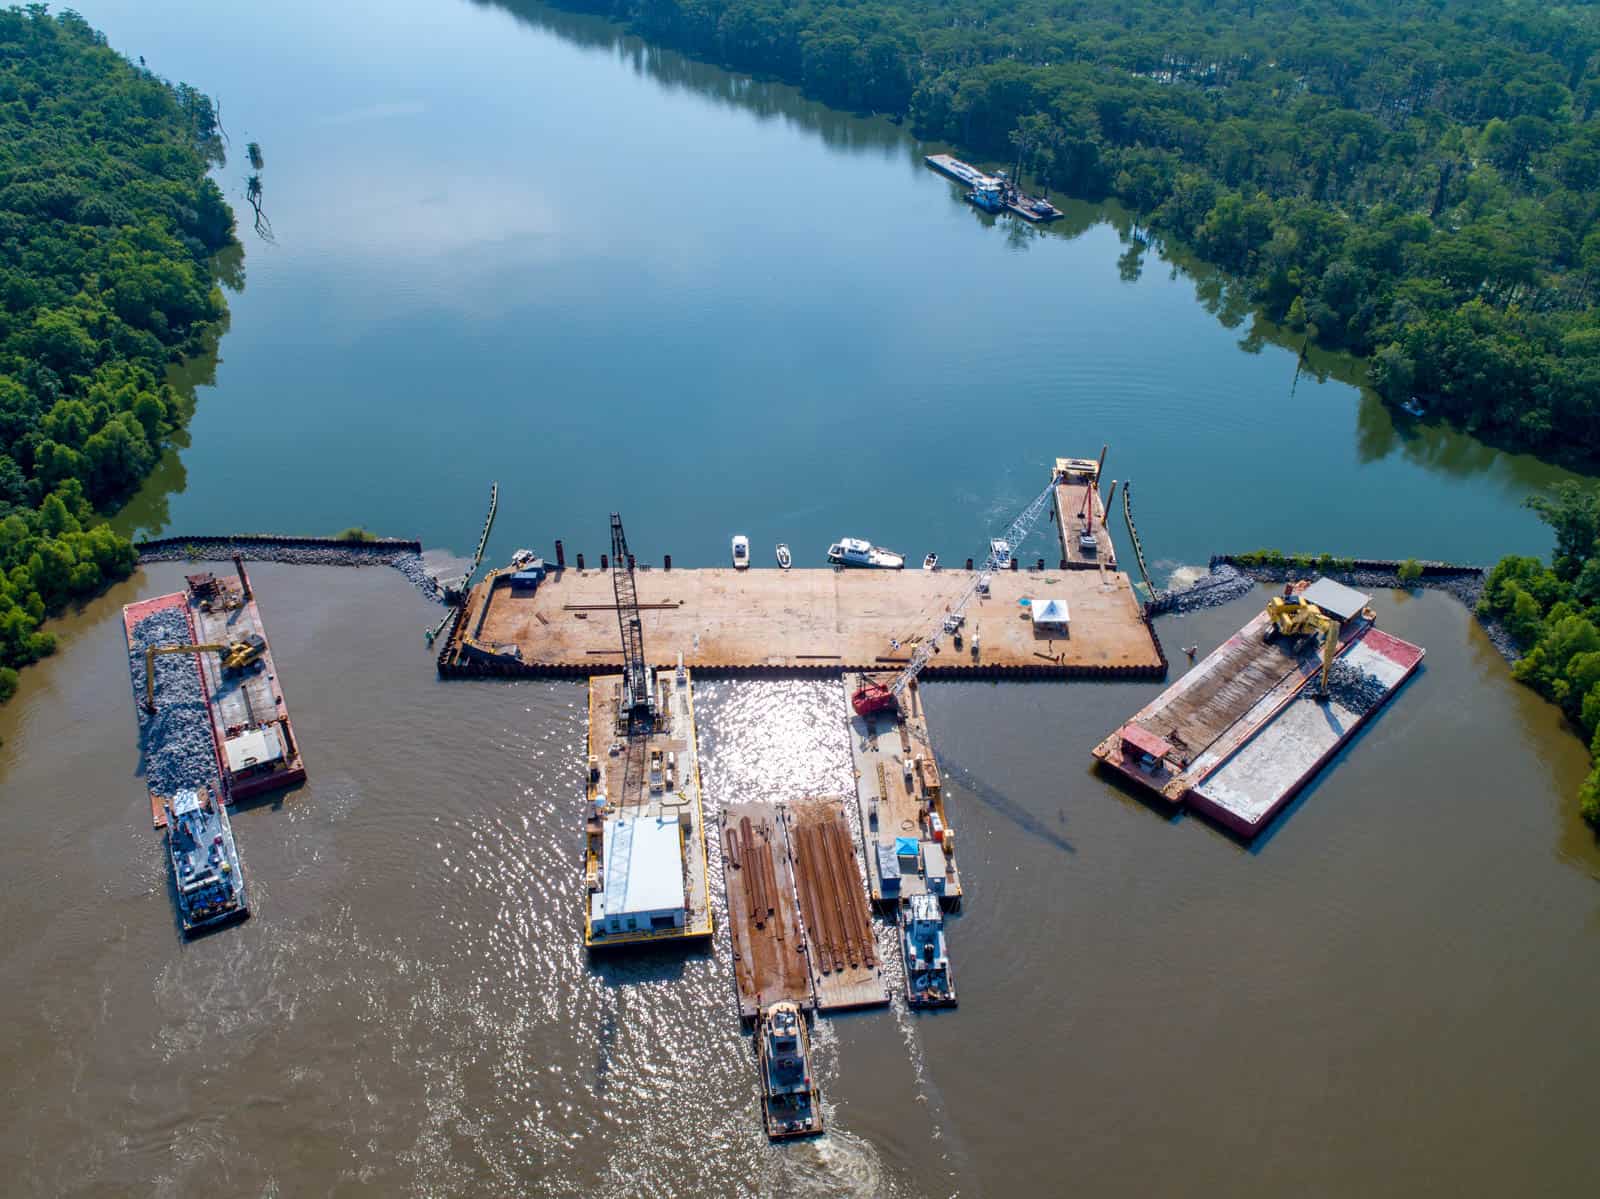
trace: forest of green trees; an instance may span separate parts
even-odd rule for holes
[[[1391,402],[1417,404],[1493,442],[1567,460],[1600,458],[1600,324],[1592,304],[1600,281],[1600,15],[1591,0],[1552,5],[1528,0],[709,0],[558,0],[568,6],[626,19],[641,36],[738,68],[786,78],[827,103],[908,118],[917,133],[995,161],[1023,157],[1026,172],[1076,197],[1117,197],[1156,235],[1175,237],[1246,284],[1263,312],[1319,344],[1369,357],[1372,385]]]
[[[1580,792],[1582,817],[1600,830],[1600,492],[1569,482],[1529,502],[1555,533],[1556,547],[1549,567],[1533,557],[1510,556],[1500,560],[1488,577],[1479,609],[1498,619],[1525,653],[1514,669],[1515,676],[1561,707],[1566,716],[1589,742],[1595,763]]]
[[[173,87],[120,57],[76,13],[48,14],[42,4],[0,9],[0,701],[15,691],[17,668],[53,651],[53,637],[39,628],[46,615],[132,571],[132,545],[96,520],[96,512],[116,505],[154,466],[163,440],[186,416],[178,397],[164,381],[168,363],[195,347],[226,310],[208,263],[213,253],[233,240],[233,215],[206,170],[221,150],[211,101],[187,86]]]

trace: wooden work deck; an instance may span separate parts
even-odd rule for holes
[[[767,803],[742,803],[725,806],[721,818],[722,852],[735,981],[742,1021],[754,1022],[763,1007],[783,1000],[793,1001],[806,1011],[816,1006],[796,896],[792,855],[786,823],[779,808]]]
[[[943,907],[960,907],[963,889],[954,851],[954,834],[944,800],[943,787],[915,683],[901,696],[900,715],[858,716],[850,706],[849,695],[862,685],[866,676],[851,676],[846,679],[845,709],[851,733],[851,747],[869,892],[875,905],[892,911],[909,895],[931,892],[940,896]],[[919,844],[916,860],[901,867],[895,851],[899,838],[912,838]],[[895,861],[894,871],[885,878],[886,861]]]
[[[808,935],[808,963],[819,1010],[830,1011],[881,1005],[888,1002],[877,945],[843,801],[836,799],[807,799],[787,805],[785,815],[794,852],[795,876],[800,906]]]
[[[1067,570],[1116,570],[1117,561],[1114,544],[1106,523],[1106,511],[1099,487],[1099,466],[1095,459],[1057,459],[1053,515],[1057,528],[1062,560]],[[1093,538],[1096,547],[1092,552],[1086,549],[1081,539],[1085,534]]]
[[[660,570],[641,565],[636,575],[646,649],[658,667],[682,660],[699,671],[821,674],[893,668],[908,659],[917,638],[928,635],[973,579],[967,570],[928,571],[729,569]],[[994,575],[989,594],[968,607],[963,648],[942,640],[924,675],[1008,677],[1163,677],[1166,661],[1126,576],[1109,571],[1013,570]],[[553,570],[534,591],[512,590],[507,572],[497,571],[473,588],[437,659],[441,675],[588,675],[620,667],[621,652],[611,576],[606,570]],[[1020,600],[1063,599],[1070,610],[1070,632],[1035,630]]]

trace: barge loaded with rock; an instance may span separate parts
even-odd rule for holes
[[[263,623],[241,559],[234,558],[235,578],[204,572],[187,576],[185,590],[126,605],[122,613],[140,719],[141,745],[153,822],[163,827],[169,801],[181,790],[205,787],[228,804],[305,780],[306,773]]]
[[[1370,597],[1327,578],[1291,584],[1261,613],[1092,750],[1096,759],[1166,805],[1188,805],[1245,839],[1257,836],[1419,666],[1424,649],[1376,629]]]

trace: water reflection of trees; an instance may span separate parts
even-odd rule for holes
[[[477,6],[504,10],[526,24],[547,31],[581,47],[608,50],[629,63],[636,72],[670,88],[690,91],[768,119],[781,119],[800,128],[818,134],[829,147],[853,152],[915,150],[912,140],[887,118],[865,118],[807,99],[793,86],[730,71],[645,42],[604,17],[572,12],[527,0],[470,0]]]

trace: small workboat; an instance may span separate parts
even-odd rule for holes
[[[790,549],[786,543],[778,543],[776,547],[776,559],[781,569],[786,570],[790,569],[792,563],[792,559]]]
[[[956,1005],[956,995],[946,949],[942,909],[937,896],[925,893],[910,896],[908,903],[901,911],[903,953],[905,958],[907,997],[911,1007],[947,1007]]]
[[[830,563],[843,566],[901,570],[904,565],[904,556],[894,551],[872,545],[864,539],[854,538],[843,538],[829,547],[827,556]]]
[[[732,537],[732,556],[733,566],[737,569],[747,569],[750,563],[749,554],[749,538],[742,534]]]
[[[798,1006],[793,1001],[780,1001],[762,1011],[758,1035],[758,1056],[763,1097],[763,1121],[770,1139],[777,1140],[808,1136],[823,1132],[823,1119],[819,1108],[820,1090],[812,1082],[807,1031]]]
[[[932,571],[937,568],[938,560],[938,554],[935,552],[930,552],[925,556],[922,566],[923,570],[928,571]]]
[[[225,806],[207,790],[188,789],[177,792],[166,807],[168,844],[181,925],[186,935],[249,916],[241,865]]]
[[[990,552],[996,568],[1004,569],[1008,566],[1012,556],[1012,548],[1009,542],[1000,538],[991,539]]]

